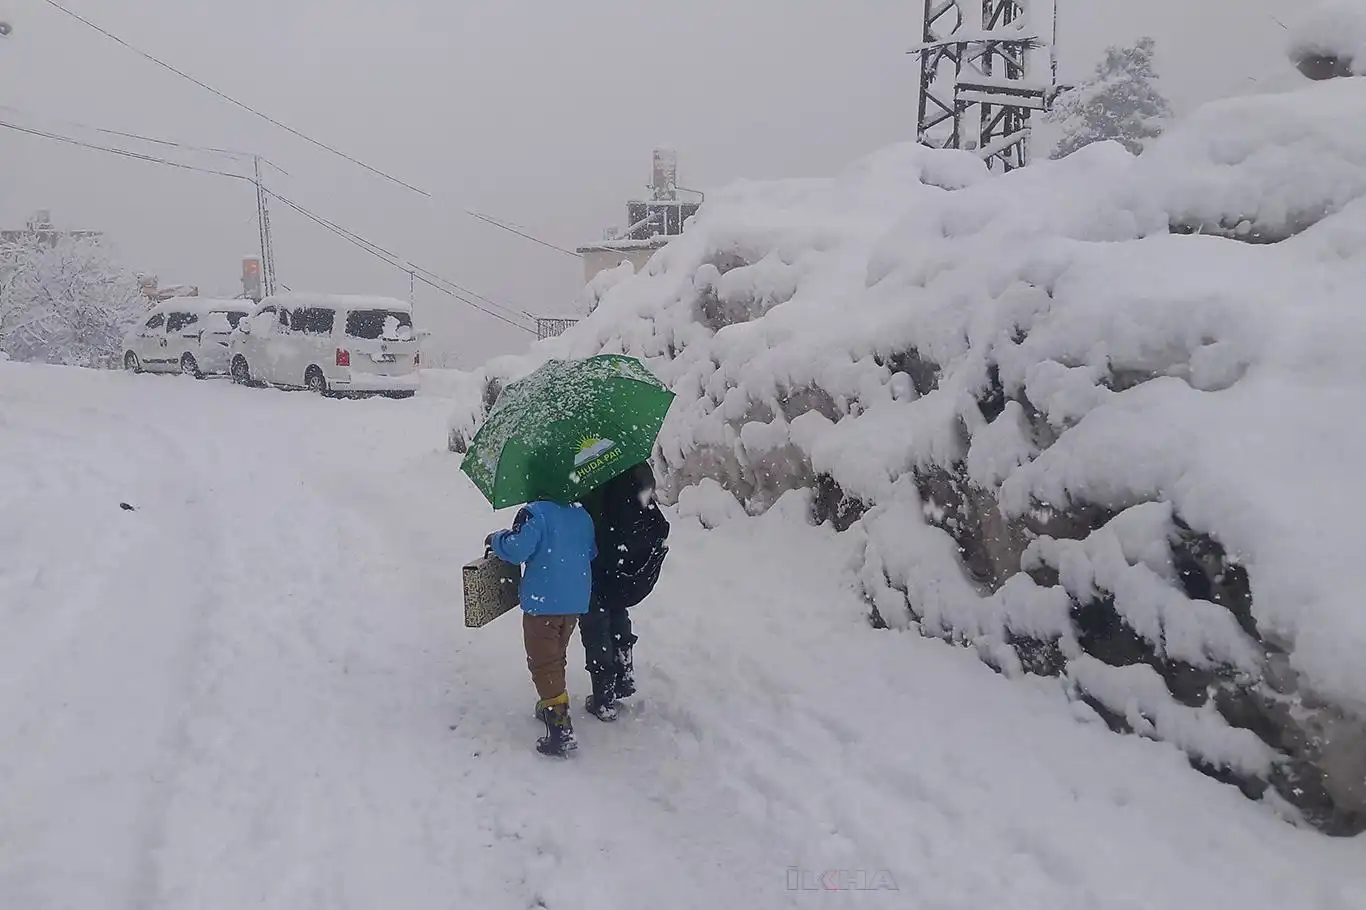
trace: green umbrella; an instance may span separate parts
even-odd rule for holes
[[[674,396],[639,360],[619,355],[600,355],[583,360],[551,360],[527,377],[506,388],[471,443],[460,467],[497,509],[544,498],[564,503],[576,501],[589,491],[650,457],[655,441]]]

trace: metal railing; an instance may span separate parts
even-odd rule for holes
[[[576,318],[556,318],[536,317],[536,328],[538,341],[559,335],[578,322]]]

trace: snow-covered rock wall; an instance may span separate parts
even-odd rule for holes
[[[549,358],[617,351],[640,356],[679,393],[656,454],[666,486],[684,513],[714,525],[741,509],[760,513],[791,488],[811,488],[817,518],[861,537],[862,557],[851,569],[876,625],[920,631],[971,647],[1003,673],[1053,675],[1115,728],[1175,743],[1203,770],[1289,807],[1330,833],[1366,831],[1366,531],[1366,297],[1366,97],[1350,79],[1287,94],[1214,103],[1135,158],[1113,144],[997,177],[968,154],[903,145],[878,152],[834,179],[741,184],[713,196],[685,235],[604,292],[591,317],[525,356],[492,361],[452,427],[457,451],[502,386]]]

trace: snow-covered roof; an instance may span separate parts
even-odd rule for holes
[[[593,252],[623,252],[658,249],[662,248],[671,241],[677,239],[678,235],[657,235],[651,238],[640,240],[617,240],[603,241],[578,247],[576,251],[581,254]]]
[[[220,298],[188,297],[166,299],[147,311],[151,313],[160,312],[181,312],[201,315],[213,312],[223,312],[227,311],[246,312],[254,308],[255,304],[251,300]]]
[[[303,292],[288,292],[275,295],[263,301],[262,305],[280,305],[292,309],[298,307],[310,307],[334,309],[339,311],[364,309],[387,310],[398,312],[412,312],[412,305],[406,301],[390,297],[362,295],[345,295]]]

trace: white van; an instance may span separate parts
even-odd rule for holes
[[[199,378],[229,372],[229,339],[234,327],[246,316],[254,305],[250,301],[201,298],[175,298],[158,304],[144,314],[138,326],[125,336],[123,362],[125,368],[134,372],[179,372]]]
[[[246,318],[239,321],[230,341],[231,376],[240,384],[266,384],[284,388],[306,388],[322,394],[382,394],[391,397],[411,397],[419,387],[419,334],[414,329],[410,304],[390,298],[291,293],[267,298]]]

